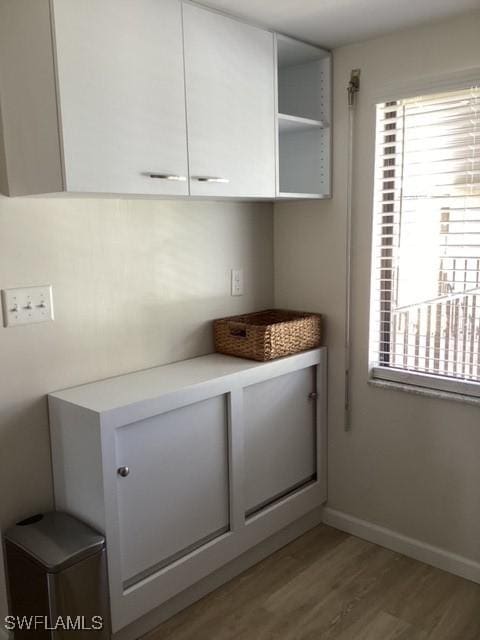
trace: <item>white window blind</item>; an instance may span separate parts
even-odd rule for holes
[[[480,299],[480,88],[472,87],[466,90],[418,97],[377,105],[376,158],[374,202],[371,329],[370,352],[374,376],[480,395]]]

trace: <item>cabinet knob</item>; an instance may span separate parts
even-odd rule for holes
[[[121,477],[126,477],[130,474],[130,470],[128,466],[122,466],[117,469],[117,474]]]
[[[308,397],[310,397],[308,398],[314,400],[318,399],[318,395],[320,395],[316,392],[311,392]]]

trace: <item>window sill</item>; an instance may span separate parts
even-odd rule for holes
[[[400,391],[420,396],[436,399],[453,401],[480,407],[480,397],[473,395],[434,388],[435,377],[431,376],[432,386],[429,387],[406,382],[400,379],[396,380],[392,379],[394,376],[394,372],[387,372],[390,379],[382,378],[377,369],[370,372],[368,384],[374,387],[390,390]],[[429,376],[421,376],[426,379]]]

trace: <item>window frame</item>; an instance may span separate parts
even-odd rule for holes
[[[448,394],[457,399],[465,398],[480,403],[480,382],[439,376],[434,374],[401,369],[388,366],[379,366],[373,354],[376,349],[375,340],[380,340],[380,335],[376,334],[377,315],[379,311],[375,309],[376,284],[375,225],[374,200],[375,196],[375,186],[377,181],[376,168],[377,134],[375,116],[374,147],[374,165],[375,169],[372,179],[371,249],[370,278],[369,315],[368,368],[368,378],[373,383],[377,382],[397,385],[401,389],[408,390],[408,388],[421,390],[423,395]],[[410,84],[397,84],[387,85],[384,92],[374,96],[372,105],[376,115],[377,105],[390,102],[396,102],[422,95],[441,93],[450,91],[467,90],[474,84],[480,85],[480,66],[463,71],[444,75]]]

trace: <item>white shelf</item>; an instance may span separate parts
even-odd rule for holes
[[[292,39],[277,35],[277,125],[278,139],[277,148],[278,166],[277,199],[319,199],[331,196],[330,164],[331,148],[331,56],[328,51]]]
[[[197,388],[206,383],[221,383],[234,376],[238,379],[245,375],[250,377],[265,373],[274,375],[276,370],[295,362],[307,366],[320,357],[321,350],[314,349],[288,357],[266,362],[258,362],[217,353],[211,354],[122,375],[86,384],[49,394],[50,398],[70,403],[96,413],[114,412],[121,407],[129,406],[130,416],[144,405],[148,405],[152,398],[174,395],[189,389]],[[135,420],[140,418],[135,414]]]
[[[318,60],[322,58],[328,58],[330,54],[328,50],[304,43],[282,34],[277,34],[277,48],[278,62],[281,67],[294,66]]]
[[[285,199],[323,199],[331,197],[327,194],[313,193],[303,193],[283,192],[278,193],[278,198]]]
[[[278,115],[278,123],[280,132],[300,131],[304,130],[329,127],[327,123],[321,120],[317,120],[303,117],[280,113]]]

